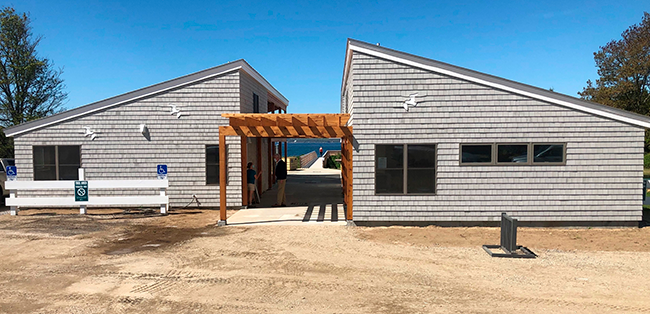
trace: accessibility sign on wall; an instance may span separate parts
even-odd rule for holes
[[[75,201],[88,201],[88,181],[75,181]]]
[[[157,165],[157,173],[158,179],[163,179],[163,180],[167,178],[167,165],[163,165],[161,164],[162,165]]]

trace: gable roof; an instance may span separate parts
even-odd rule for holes
[[[287,110],[288,100],[278,91],[244,60],[240,59],[235,61],[163,82],[103,100],[83,106],[62,112],[57,114],[4,129],[5,136],[9,137],[32,131],[41,128],[57,123],[83,116],[126,103],[134,101],[166,91],[181,87],[234,71],[241,70],[248,74],[264,87],[276,98],[283,103],[277,105]]]
[[[445,63],[371,44],[348,38],[342,85],[341,89],[343,93],[348,77],[351,60],[353,51],[415,67],[483,85],[546,102],[604,117],[645,128],[650,128],[650,117],[587,101],[574,97],[494,76]]]

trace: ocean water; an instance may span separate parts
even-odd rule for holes
[[[329,150],[341,150],[341,143],[321,142],[293,142],[290,138],[288,141],[288,153],[287,151],[288,156],[298,156],[314,151],[318,154],[320,146],[323,148],[323,153]]]

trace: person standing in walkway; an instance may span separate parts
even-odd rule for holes
[[[257,178],[258,179],[262,172],[258,173],[253,169],[253,164],[254,163],[250,162],[247,165],[247,184],[249,196],[248,201],[249,208],[253,203],[253,197],[255,190],[256,186],[255,186]]]
[[[320,156],[318,157],[322,157],[323,155],[323,148],[321,147],[320,146],[319,151]]]
[[[279,154],[274,154],[274,158],[276,162],[275,174],[278,185],[277,203],[272,206],[277,207],[286,207],[286,197],[285,190],[287,174],[287,167],[285,162],[281,159]]]

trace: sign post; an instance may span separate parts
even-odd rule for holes
[[[157,173],[158,179],[159,179],[163,180],[167,178],[167,165],[157,165]]]

